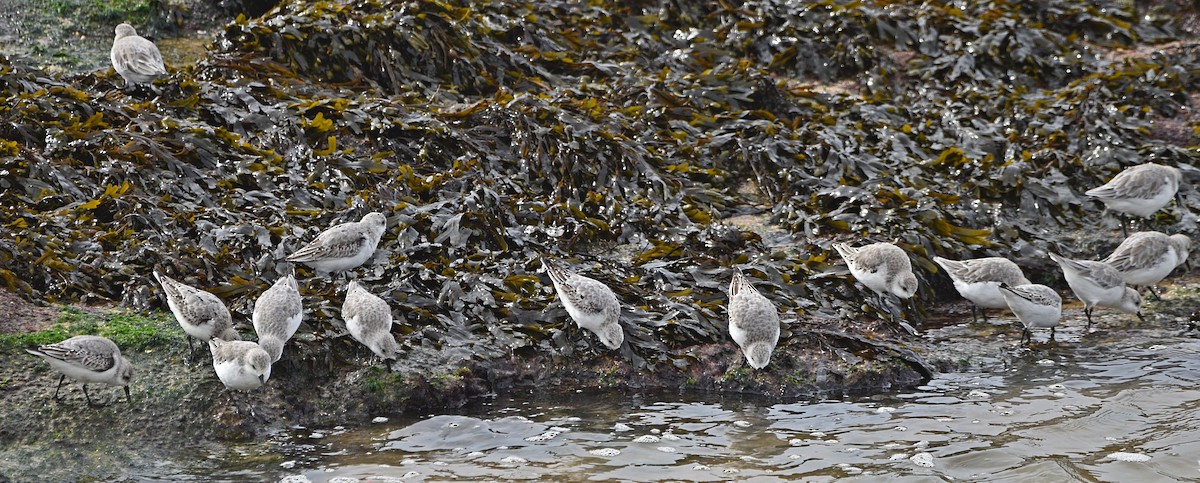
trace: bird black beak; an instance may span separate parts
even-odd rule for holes
[[[1139,311],[1139,312],[1136,313],[1136,315],[1142,323],[1146,323],[1146,319],[1144,317],[1143,313]]]
[[[130,387],[127,384],[125,387],[124,385],[124,390],[127,396],[127,403],[131,404],[132,403]]]
[[[260,384],[261,384],[265,385],[266,381],[266,375],[264,374],[260,374],[260,376],[258,376],[259,381],[260,379]]]

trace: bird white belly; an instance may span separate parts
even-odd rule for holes
[[[373,250],[363,249],[356,254],[350,257],[326,259],[304,262],[318,271],[333,272],[348,270],[359,266],[366,262],[373,254]]]
[[[1168,186],[1164,185],[1159,190],[1153,197],[1147,198],[1121,199],[1103,200],[1110,209],[1116,211],[1140,217],[1149,217],[1170,202],[1174,193],[1170,191]]]
[[[1174,255],[1162,257],[1151,266],[1136,269],[1121,273],[1122,278],[1127,284],[1137,286],[1143,286],[1156,284],[1168,275],[1176,267]]]
[[[954,285],[962,297],[970,301],[979,307],[991,309],[1007,309],[1008,305],[1005,300],[999,289],[999,282],[985,282],[967,283],[955,281]]]
[[[1123,285],[1111,288],[1103,288],[1096,284],[1086,277],[1082,277],[1073,272],[1065,272],[1064,277],[1071,288],[1076,297],[1090,307],[1098,305],[1105,305],[1119,302],[1123,296],[1125,287]]]
[[[888,293],[887,278],[887,272],[884,268],[873,272],[852,268],[851,271],[855,278],[865,286],[870,289],[878,293]]]
[[[258,375],[246,369],[236,361],[232,360],[214,364],[215,371],[221,381],[227,388],[237,390],[250,390],[255,389],[261,386],[263,381],[260,381]],[[268,365],[265,375],[264,380],[269,379],[271,370]]]
[[[43,357],[54,369],[72,379],[86,383],[104,382],[108,383],[112,382],[116,366],[104,372],[97,372],[66,362],[56,359]]]

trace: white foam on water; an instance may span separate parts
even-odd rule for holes
[[[621,453],[620,450],[613,448],[600,448],[596,449],[590,450],[587,452],[595,456],[607,457],[611,457],[619,455]]]
[[[656,450],[666,453],[676,453],[677,449],[673,447],[664,446],[663,446],[656,447]]]
[[[501,459],[501,463],[518,465],[527,463],[529,461],[524,458],[517,456],[509,456]]]
[[[918,466],[923,467],[934,467],[934,457],[930,453],[924,452],[915,454],[908,459]]]
[[[633,442],[638,443],[656,443],[660,442],[660,438],[656,436],[652,435],[644,435],[638,437],[633,440]]]
[[[733,422],[733,425],[740,428],[745,428],[749,427],[753,424],[747,421],[739,420]]]
[[[1140,453],[1114,452],[1106,456],[1106,458],[1113,459],[1118,461],[1133,462],[1145,462],[1150,461],[1151,457],[1148,455]]]
[[[892,407],[883,406],[885,407],[880,407],[876,409],[875,413],[890,413],[895,411],[896,409]]]
[[[631,431],[635,428],[623,423],[616,423],[613,428],[614,431],[619,432],[624,432]]]

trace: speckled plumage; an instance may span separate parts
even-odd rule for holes
[[[192,337],[205,341],[215,337],[225,340],[240,340],[239,334],[234,330],[230,313],[224,303],[216,296],[209,292],[192,287],[154,271],[153,275],[163,288],[169,308],[185,332]]]
[[[396,359],[400,346],[390,331],[393,321],[390,307],[383,299],[371,293],[356,281],[351,281],[342,308],[342,316],[352,337],[370,349],[374,354],[382,359]]]
[[[880,242],[855,248],[843,243],[835,243],[834,247],[845,261],[852,275],[865,286],[879,294],[891,293],[901,298],[911,298],[917,290],[917,281],[907,254],[900,248],[890,243]]]
[[[753,287],[740,270],[734,273],[729,289],[728,315],[729,319],[729,329],[731,336],[741,349],[748,363],[755,369],[761,369],[767,366],[778,341],[780,333],[780,325],[779,316],[773,304]]]
[[[289,255],[286,260],[306,264],[318,271],[331,272],[353,269],[363,264],[373,255],[386,228],[386,218],[382,213],[373,212],[366,215],[358,222],[343,223],[332,227],[319,234],[316,239]]]
[[[1085,303],[1085,314],[1088,320],[1089,328],[1092,322],[1091,315],[1094,308],[1098,306],[1112,307],[1127,313],[1134,313],[1141,317],[1140,308],[1142,297],[1133,288],[1128,288],[1119,271],[1105,262],[1070,259],[1051,252],[1049,256],[1063,269],[1065,279],[1077,298]]]
[[[1030,338],[1032,328],[1051,328],[1051,338],[1053,338],[1054,329],[1061,317],[1061,296],[1051,288],[1040,284],[1028,284],[1017,286],[1000,285],[1000,290],[1009,307],[1025,327],[1022,334],[1022,341]]]
[[[1140,217],[1149,217],[1170,202],[1177,192],[1183,176],[1179,169],[1154,163],[1146,163],[1125,169],[1104,185],[1084,192],[1088,196],[1095,197],[1104,203],[1108,209],[1119,212]]]
[[[1118,271],[1125,283],[1135,286],[1152,286],[1162,280],[1177,266],[1185,261],[1190,249],[1190,239],[1184,235],[1168,235],[1154,231],[1135,233],[1126,238],[1104,261]]]
[[[160,51],[152,42],[138,35],[131,25],[122,23],[115,28],[115,37],[113,45],[110,51],[110,59],[115,70],[125,81],[126,88],[139,84],[145,84],[167,74]]]
[[[259,339],[258,344],[271,355],[272,363],[280,359],[284,345],[294,334],[298,328],[303,316],[302,298],[298,290],[298,285],[293,275],[290,274],[279,279],[255,301],[252,317],[252,322]]]
[[[131,400],[129,385],[133,376],[133,367],[121,353],[117,345],[107,338],[90,335],[79,335],[55,344],[40,345],[37,349],[27,349],[28,353],[41,357],[65,377],[69,377],[84,384],[84,392],[90,405],[91,401],[86,390],[86,384],[99,382],[114,385],[124,386],[127,397]],[[54,396],[57,400],[58,391],[61,387],[63,380],[61,376]]]
[[[610,349],[618,349],[624,341],[624,333],[619,323],[620,305],[615,293],[608,287],[599,281],[570,272],[544,259],[543,264],[554,285],[561,302],[574,321],[581,327],[595,333],[604,345]]]
[[[237,390],[251,390],[264,385],[271,375],[272,363],[271,356],[258,343],[246,341],[227,341],[214,338],[209,341],[210,350],[213,355],[213,364],[214,370],[220,380],[228,389]]]
[[[1007,284],[1011,286],[1025,285],[1031,283],[1024,275],[1020,267],[1010,260],[999,257],[989,257],[956,261],[934,256],[934,261],[945,270],[950,277],[957,291],[965,298],[981,308],[1007,308],[1007,304],[999,289],[999,284]]]

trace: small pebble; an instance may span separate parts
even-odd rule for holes
[[[325,434],[324,434],[320,432],[314,432],[309,435],[310,440],[311,439],[321,439],[325,437]]]
[[[666,453],[676,453],[677,449],[673,447],[661,446],[657,447],[656,446],[656,450]]]
[[[632,431],[633,429],[632,427],[626,424],[622,423],[615,423],[613,430],[617,432],[623,432]]]
[[[416,471],[410,471],[405,473],[405,474],[401,477],[406,479],[409,478],[414,478],[420,476],[420,473]]]
[[[816,438],[821,438],[826,436],[825,432],[818,431],[815,431],[808,434],[813,437]]]
[[[711,468],[710,467],[700,464],[696,464],[698,465],[694,465],[691,469],[695,471],[701,471],[708,470]]]
[[[734,426],[741,428],[746,428],[751,426],[752,424],[751,423],[747,421],[743,421],[739,420],[740,421],[735,421],[733,422]]]
[[[1056,363],[1052,360],[1048,359],[1041,359],[1036,362],[1036,364],[1046,366],[1050,365],[1054,365]]]
[[[282,463],[280,463],[280,467],[284,468],[285,469],[291,469],[295,467],[297,463],[295,460],[290,460]]]
[[[380,416],[381,417],[377,417],[373,418],[371,422],[375,424],[380,424],[389,422],[389,418]]]
[[[876,409],[876,413],[890,413],[895,411],[896,409],[892,407],[883,406],[885,407],[880,407]]]

